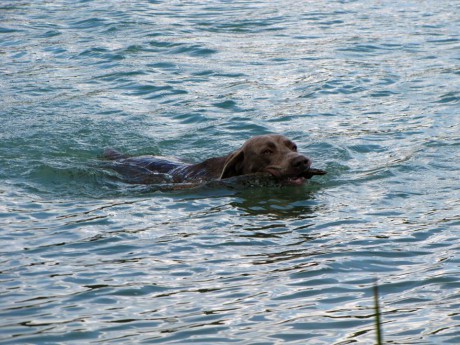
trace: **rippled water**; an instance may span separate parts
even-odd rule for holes
[[[460,194],[459,190],[460,6],[455,0],[391,2],[387,1],[35,1],[0,1],[1,144],[0,149],[0,342],[7,344],[186,343],[211,344],[370,344],[375,342],[372,286],[376,277],[380,285],[384,340],[392,344],[460,344]],[[189,190],[169,190],[151,186],[127,184],[99,164],[103,147],[112,147],[130,154],[160,154],[195,161],[232,151],[250,136],[272,132],[282,133],[297,141],[300,150],[312,158],[315,166],[329,171],[303,187],[247,186],[206,186]]]

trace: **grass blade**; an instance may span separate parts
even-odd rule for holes
[[[383,343],[382,331],[381,326],[381,316],[379,302],[379,293],[377,279],[374,283],[373,291],[374,295],[374,301],[375,319],[376,337],[377,341],[377,345],[382,345]]]

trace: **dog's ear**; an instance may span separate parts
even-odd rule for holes
[[[229,155],[224,164],[224,166],[221,174],[219,178],[219,179],[230,178],[228,177],[238,176],[243,174],[244,151],[241,149],[237,151],[236,151]]]

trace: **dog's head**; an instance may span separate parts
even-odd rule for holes
[[[220,179],[225,178],[242,175],[261,172],[269,173],[278,179],[294,184],[302,184],[305,180],[315,174],[310,169],[311,163],[310,159],[305,156],[298,153],[296,144],[284,136],[280,135],[260,135],[247,140],[240,149],[229,155],[226,161]]]

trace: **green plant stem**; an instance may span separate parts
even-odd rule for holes
[[[375,325],[376,331],[377,345],[382,345],[383,343],[381,325],[381,318],[379,302],[379,294],[377,280],[374,284],[373,290],[374,294],[374,299],[375,319]]]

